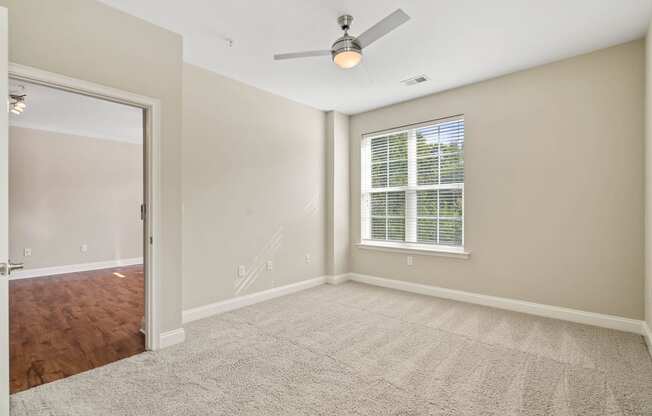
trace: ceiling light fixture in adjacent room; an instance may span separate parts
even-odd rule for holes
[[[25,100],[26,94],[22,93],[25,89],[25,87],[21,85],[14,91],[9,95],[8,106],[8,111],[16,115],[20,115],[27,107]]]

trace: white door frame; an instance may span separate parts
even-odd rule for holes
[[[159,100],[144,96],[38,69],[14,63],[9,63],[9,78],[21,80],[61,89],[85,95],[142,108],[144,112],[145,196],[146,213],[145,218],[145,250],[144,254],[145,270],[145,326],[146,350],[156,350],[160,348],[159,302],[160,273],[159,262],[159,241],[161,233],[160,222],[160,164],[161,142],[161,105]]]
[[[9,366],[10,358],[9,345],[9,318],[8,277],[0,275],[0,316],[0,415],[9,415],[10,399],[10,377]],[[0,161],[0,210],[0,260],[5,267],[9,265],[8,230],[8,176],[9,172],[8,165],[9,154],[8,141],[8,114],[4,109],[0,109]],[[8,9],[0,6],[0,73],[3,74],[0,80],[0,93],[5,101],[8,94],[8,80],[5,73],[8,69]]]

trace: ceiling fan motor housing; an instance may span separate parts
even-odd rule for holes
[[[343,15],[338,18],[338,23],[345,34],[334,42],[331,48],[331,53],[333,61],[339,66],[346,69],[350,68],[358,64],[360,61],[362,53],[362,48],[360,43],[357,38],[348,34],[353,18],[351,15]]]
[[[331,51],[333,59],[339,54],[345,52],[354,51],[362,55],[362,50],[361,46],[356,37],[346,34],[341,37],[335,41],[332,46]]]

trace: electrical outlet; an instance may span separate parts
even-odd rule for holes
[[[305,262],[308,264],[312,263],[311,262],[311,255],[307,253],[306,255],[305,253]]]
[[[273,271],[273,264],[271,260],[269,261],[267,261],[266,266],[267,271]]]
[[[82,244],[80,247],[80,251],[83,252],[87,252],[88,250],[88,245],[86,244]]]
[[[413,256],[409,255],[407,257],[407,264],[408,266],[412,266],[413,264]]]
[[[27,257],[31,256],[32,254],[32,249],[30,248],[24,248],[24,256]]]
[[[246,269],[244,265],[240,265],[239,267],[238,265],[238,277],[242,277],[241,278],[246,276]]]

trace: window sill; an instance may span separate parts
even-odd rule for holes
[[[464,259],[470,259],[471,251],[461,249],[438,247],[434,248],[421,245],[410,245],[387,243],[373,242],[365,241],[367,242],[356,243],[357,249],[373,250],[393,252],[431,256],[449,257],[453,258]]]

